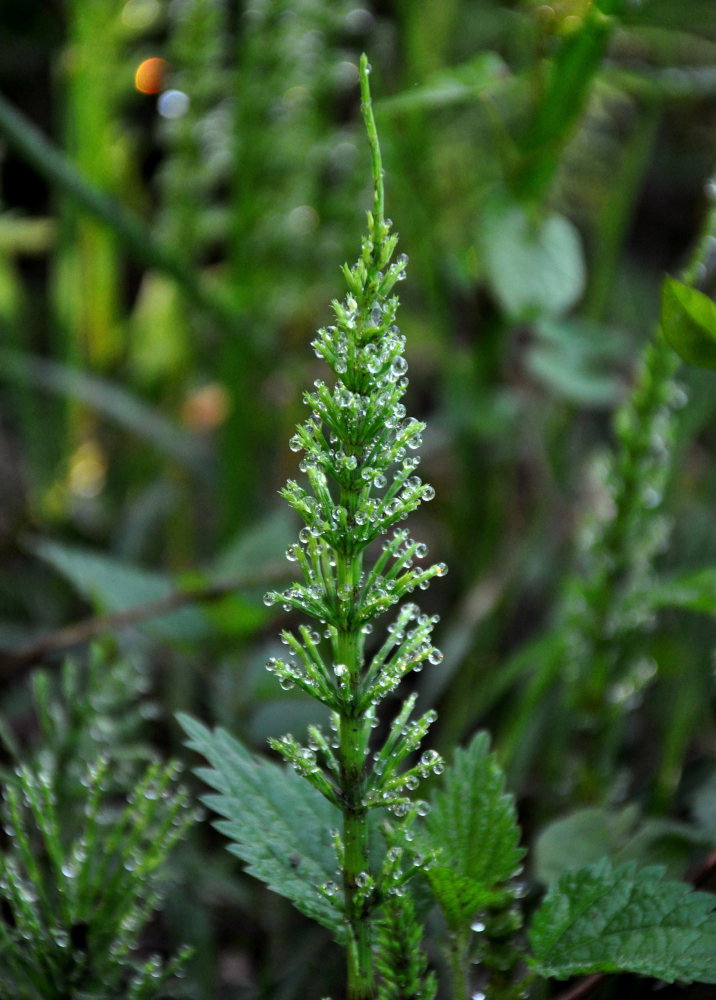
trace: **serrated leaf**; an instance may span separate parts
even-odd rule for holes
[[[667,275],[662,286],[661,307],[661,326],[665,339],[681,358],[688,363],[701,368],[716,369],[716,303],[698,290],[686,285]]]
[[[214,822],[215,827],[232,841],[229,850],[244,861],[248,872],[265,883],[274,891],[290,899],[299,910],[329,929],[340,940],[344,934],[340,910],[318,891],[317,886],[335,880],[336,860],[329,831],[340,827],[340,813],[312,786],[292,770],[255,757],[224,729],[210,730],[189,716],[181,715],[177,717],[190,739],[187,745],[205,757],[212,767],[198,769],[197,774],[219,793],[203,796],[203,803],[225,818]]]
[[[71,583],[103,613],[121,612],[166,597],[176,589],[171,580],[163,575],[79,546],[71,546],[44,539],[34,539],[27,546],[30,551],[50,564]],[[198,608],[187,606],[139,623],[138,627],[160,640],[182,642],[206,639],[211,633],[207,620]]]
[[[478,733],[466,750],[458,749],[451,767],[446,771],[442,787],[432,796],[432,808],[426,820],[422,840],[426,849],[439,851],[437,864],[427,872],[432,888],[451,930],[458,930],[468,925],[478,910],[500,899],[502,885],[516,874],[525,851],[519,847],[520,834],[513,797],[504,791],[504,775],[495,758],[489,751],[489,739],[486,733]]]
[[[716,896],[691,890],[685,883],[663,880],[663,868],[650,867],[639,870],[631,862],[614,870],[606,859],[596,865],[565,874],[550,889],[534,916],[528,936],[533,953],[529,964],[543,977],[566,978],[573,975],[625,971],[669,981],[716,983]]]
[[[504,194],[495,197],[487,206],[483,215],[479,240],[489,282],[493,292],[508,316],[516,322],[563,315],[578,300],[584,290],[585,270],[580,237],[572,223],[563,216],[552,214],[539,221],[533,220],[521,203]]]

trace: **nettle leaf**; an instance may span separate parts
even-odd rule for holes
[[[501,306],[512,320],[521,321],[561,315],[567,312],[581,296],[585,285],[585,269],[580,237],[572,223],[562,215],[552,214],[540,220],[532,219],[523,205],[506,194],[492,198],[483,215],[480,236],[480,245],[490,286]]]
[[[605,858],[600,864],[565,874],[550,889],[534,916],[529,934],[533,955],[528,962],[540,976],[558,978],[601,972],[630,972],[670,981],[716,983],[716,896],[694,891],[685,883],[663,880],[663,867],[650,867],[637,870],[633,862],[614,869]]]
[[[520,834],[513,797],[504,791],[504,775],[495,758],[489,751],[489,736],[485,733],[478,733],[466,750],[458,749],[452,765],[446,772],[442,788],[433,795],[431,810],[426,820],[422,838],[425,849],[439,852],[437,862],[427,871],[431,886],[451,930],[458,930],[469,925],[476,912],[504,899],[503,884],[517,874],[524,852],[519,846]]]
[[[300,911],[329,929],[340,941],[343,933],[342,913],[317,887],[334,881],[336,864],[330,830],[340,827],[340,814],[316,789],[292,770],[255,757],[224,729],[212,731],[187,715],[180,714],[178,720],[191,740],[186,744],[207,759],[211,767],[197,769],[196,773],[218,792],[203,797],[203,803],[225,818],[214,823],[215,827],[232,841],[229,850],[245,862],[248,872],[265,883],[274,891],[290,899]]]
[[[716,369],[716,304],[707,296],[701,292],[680,282],[672,277],[666,276],[662,287],[661,306],[661,328],[668,343],[685,362],[701,368]]]

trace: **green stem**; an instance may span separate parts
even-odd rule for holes
[[[382,230],[384,222],[384,193],[382,160],[376,125],[373,113],[368,79],[369,67],[366,54],[363,53],[360,60],[360,73],[361,107],[370,146],[374,196],[374,209],[373,213],[378,232]]]
[[[337,660],[348,668],[347,680],[349,691],[346,707],[340,718],[339,737],[344,848],[343,883],[348,940],[347,963],[347,1000],[371,1000],[375,994],[372,952],[372,928],[369,914],[360,893],[359,876],[369,871],[368,830],[367,810],[365,802],[366,782],[366,763],[369,728],[365,714],[353,715],[352,708],[359,687],[363,665],[361,629],[349,626],[339,632],[336,645]],[[361,570],[362,555],[350,556],[337,553],[337,583],[339,595],[348,587],[354,596]],[[348,504],[348,495],[342,495],[341,502]]]
[[[467,969],[465,958],[466,947],[464,934],[457,932],[451,932],[449,940],[450,956],[450,964],[453,990],[452,992],[453,1000],[464,1000],[468,996]]]

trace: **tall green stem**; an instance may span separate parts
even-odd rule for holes
[[[363,669],[363,637],[360,628],[349,622],[346,628],[338,632],[336,643],[337,661],[347,667],[348,696],[339,722],[339,752],[343,821],[344,861],[342,874],[348,939],[347,986],[349,1000],[370,1000],[375,994],[372,953],[372,928],[370,918],[360,894],[359,881],[361,874],[369,871],[367,810],[366,803],[366,761],[370,728],[365,714],[354,711]],[[357,588],[362,566],[362,555],[337,553],[337,582],[339,594],[350,590],[353,607],[357,598]],[[341,491],[341,501],[349,511],[353,507],[351,491]]]

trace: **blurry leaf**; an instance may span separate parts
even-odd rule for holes
[[[428,870],[429,881],[450,929],[456,932],[468,925],[478,910],[502,898],[502,885],[515,875],[525,851],[519,847],[520,834],[513,797],[504,791],[504,775],[493,754],[489,754],[489,738],[485,732],[477,734],[466,750],[457,749],[452,766],[446,771],[442,786],[432,797],[432,808],[426,820],[421,840],[425,850],[439,851],[437,863]]]
[[[566,871],[577,870],[600,860],[604,857],[613,857],[625,837],[632,828],[636,817],[634,807],[629,807],[619,811],[592,807],[579,810],[548,825],[538,836],[531,856],[533,861],[535,874],[539,881],[548,884],[556,880]]]
[[[579,974],[626,971],[661,979],[668,982],[716,982],[716,916],[713,912],[716,899],[713,895],[693,891],[684,883],[662,880],[663,868],[646,868],[638,871],[633,863],[615,869],[605,860],[600,864],[565,874],[550,889],[534,916],[529,937],[534,956],[529,963],[543,977],[565,978]]]
[[[605,407],[612,406],[619,398],[621,385],[614,376],[586,369],[580,358],[559,353],[551,347],[537,345],[529,349],[526,355],[526,365],[533,375],[541,380],[550,391],[571,401],[586,406]]]
[[[272,616],[271,612],[260,602],[247,600],[243,594],[233,593],[206,604],[202,610],[207,619],[211,621],[217,633],[224,637],[243,637],[253,634],[267,622]]]
[[[712,615],[716,613],[716,567],[710,567],[692,572],[688,572],[671,579],[656,582],[650,587],[647,599],[651,608],[678,608]]]
[[[691,810],[694,818],[700,827],[712,840],[716,840],[716,771],[694,792],[691,801]]]
[[[130,354],[132,366],[142,378],[150,380],[159,379],[179,371],[189,359],[189,336],[185,301],[174,279],[155,271],[150,271],[144,275],[130,323]]]
[[[480,222],[479,240],[490,287],[505,313],[515,322],[564,314],[579,299],[585,287],[585,271],[580,237],[575,227],[563,216],[552,214],[540,219],[532,219],[522,204],[503,193],[495,196],[487,203]]]
[[[57,394],[79,400],[130,431],[179,463],[205,475],[210,470],[210,457],[204,441],[178,427],[156,410],[142,402],[128,391],[107,380],[46,359],[15,351],[0,349],[0,377],[26,385],[33,385]]]
[[[50,564],[71,583],[103,613],[122,612],[167,596],[177,589],[167,577],[83,548],[70,546],[43,539],[36,539],[27,544],[30,551]],[[137,627],[164,641],[196,641],[208,638],[211,633],[207,620],[197,607],[183,607],[177,610],[139,623]]]
[[[11,255],[42,255],[47,253],[55,241],[56,231],[56,221],[51,218],[33,218],[19,215],[15,213],[5,212],[0,215],[0,256]]]
[[[336,864],[330,831],[340,826],[340,815],[337,809],[293,770],[254,757],[224,729],[210,730],[187,715],[179,715],[178,720],[190,738],[187,745],[205,757],[212,767],[198,769],[196,773],[219,793],[203,796],[204,803],[226,819],[214,823],[215,827],[232,841],[229,850],[245,862],[249,873],[264,882],[274,891],[290,899],[299,910],[329,929],[340,939],[343,929],[341,911],[317,890],[317,886],[334,881]]]
[[[661,327],[666,340],[681,358],[688,363],[701,368],[716,369],[716,304],[701,292],[667,276],[662,286],[661,309]]]
[[[651,818],[641,821],[635,806],[628,806],[621,810],[593,807],[581,809],[548,825],[537,838],[533,856],[535,875],[540,881],[547,884],[554,882],[567,871],[574,871],[595,863],[606,857],[615,863],[635,861],[641,865],[660,864],[666,867],[670,875],[679,876],[687,866],[695,846],[708,846],[708,840],[701,831],[685,823],[664,819]]]
[[[266,516],[249,528],[241,531],[216,558],[212,566],[212,574],[219,576],[238,572],[245,573],[262,569],[271,560],[283,560],[286,549],[295,539],[297,525],[296,520],[292,513],[282,505],[269,512]]]
[[[391,112],[433,108],[473,101],[477,95],[492,85],[504,81],[509,75],[508,66],[495,52],[482,52],[465,63],[458,66],[440,70],[430,75],[425,83],[393,96],[375,101],[375,107],[378,112]]]

